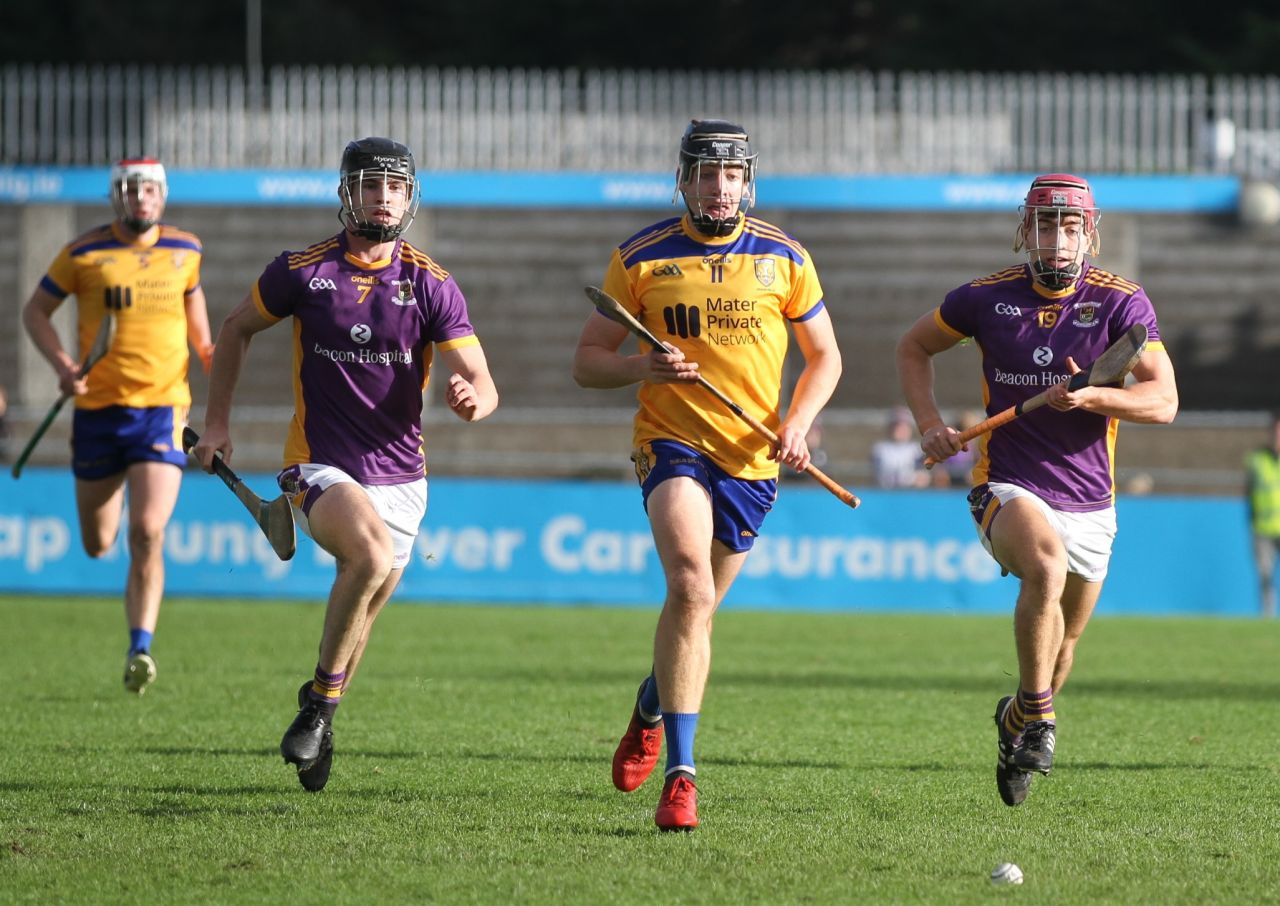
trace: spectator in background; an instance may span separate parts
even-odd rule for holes
[[[9,435],[7,413],[8,408],[7,395],[5,388],[0,384],[0,463],[7,463],[9,460]]]
[[[212,351],[205,297],[200,284],[201,244],[196,235],[160,222],[167,199],[167,177],[161,163],[150,158],[118,161],[111,169],[109,192],[116,219],[89,231],[63,248],[22,310],[23,323],[34,344],[55,369],[61,391],[74,399],[71,452],[82,544],[90,557],[103,558],[115,544],[127,494],[129,563],[124,602],[130,637],[123,679],[125,690],[141,695],[157,675],[151,648],[164,590],[163,534],[175,507],[187,458],[179,442],[190,404],[188,344],[196,350],[207,370]],[[65,350],[50,317],[72,293],[76,298],[79,352]],[[116,316],[116,330],[110,351],[86,376],[79,375],[80,365],[109,311]]]
[[[1259,576],[1261,616],[1274,619],[1276,611],[1275,563],[1280,547],[1280,411],[1271,415],[1269,443],[1250,453],[1246,459],[1246,499],[1249,516],[1253,553]]]
[[[923,466],[924,456],[916,439],[912,417],[909,410],[899,407],[892,411],[886,427],[886,436],[872,445],[870,456],[874,479],[880,488],[919,488],[928,486],[932,481]]]
[[[1141,496],[1150,495],[1155,490],[1155,478],[1151,473],[1144,471],[1139,471],[1132,474],[1124,484],[1125,493],[1134,496]]]

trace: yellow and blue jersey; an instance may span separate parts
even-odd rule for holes
[[[817,273],[804,247],[784,231],[757,218],[744,217],[729,237],[707,237],[694,229],[687,216],[658,222],[627,240],[614,251],[602,287],[658,337],[682,350],[688,361],[696,362],[703,377],[773,431],[779,427],[782,368],[788,342],[787,323],[808,320],[823,309],[823,296]],[[779,464],[769,458],[771,446],[704,388],[680,384],[644,383],[639,390],[633,440],[636,449],[653,440],[673,439],[703,453],[733,477],[756,480],[777,477]]]
[[[186,296],[199,287],[202,245],[194,234],[166,225],[130,241],[115,223],[90,230],[64,247],[39,285],[42,289],[60,299],[76,294],[78,311],[78,359],[84,360],[107,310],[116,316],[116,332],[110,351],[88,374],[88,393],[75,398],[76,408],[190,406],[191,396],[187,381],[188,355]]]

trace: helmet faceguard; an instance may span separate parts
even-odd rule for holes
[[[1050,290],[1067,289],[1079,278],[1085,256],[1097,256],[1100,249],[1098,226],[1101,217],[1088,182],[1082,178],[1066,174],[1051,174],[1037,177],[1033,182],[1019,211],[1020,220],[1013,247],[1015,252],[1026,250],[1030,267],[1035,279]]]
[[[683,134],[680,145],[676,192],[672,197],[683,196],[693,224],[698,231],[709,236],[728,236],[737,227],[744,213],[755,203],[756,154],[751,151],[748,135],[742,127],[722,120],[693,120]],[[735,211],[728,215],[711,213],[706,210],[721,200],[722,195],[697,195],[705,169],[713,167],[721,170],[733,167],[742,169],[742,192]]]
[[[167,177],[163,166],[159,161],[149,158],[119,160],[113,165],[110,172],[110,200],[117,218],[132,231],[139,234],[144,233],[156,224],[162,216],[167,195]],[[145,184],[152,184],[158,189],[159,203],[152,211],[144,211],[145,203],[140,198]]]
[[[340,219],[345,229],[360,237],[376,242],[388,242],[396,239],[410,226],[421,200],[412,153],[405,145],[386,138],[369,137],[348,143],[344,151],[341,164],[339,194],[341,204]]]

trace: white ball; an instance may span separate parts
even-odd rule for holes
[[[1016,864],[1007,862],[998,864],[992,871],[990,877],[991,883],[995,885],[1019,885],[1023,883],[1024,877],[1022,871]]]

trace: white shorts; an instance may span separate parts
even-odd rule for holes
[[[365,492],[375,511],[389,531],[393,545],[393,568],[400,569],[408,564],[427,506],[427,482],[425,477],[406,483],[387,485],[361,485],[347,473],[332,466],[304,463],[289,467],[278,474],[277,481],[282,491],[289,497],[295,518],[302,531],[314,540],[305,510],[309,508],[322,491],[337,484],[348,483],[359,485]]]
[[[1069,571],[1091,582],[1101,582],[1106,576],[1117,527],[1115,507],[1089,512],[1069,512],[1056,510],[1034,493],[1018,486],[1000,482],[991,482],[985,486],[1000,506],[1019,498],[1030,500],[1044,516],[1065,547]],[[982,545],[994,557],[990,540],[987,534],[993,514],[987,496],[970,494],[970,503]]]

